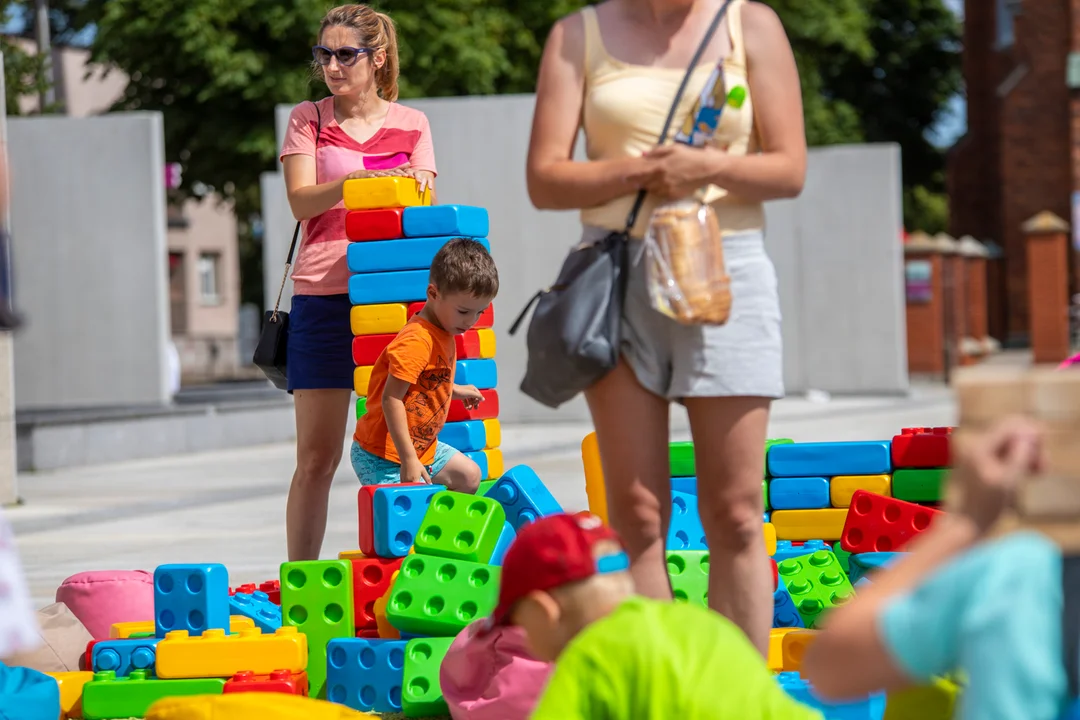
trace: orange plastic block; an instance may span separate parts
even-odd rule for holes
[[[782,671],[799,671],[806,652],[811,643],[816,639],[817,630],[803,630],[799,629],[784,635],[782,641]]]
[[[110,639],[127,639],[134,633],[155,633],[155,624],[153,620],[145,621],[117,622],[110,627]],[[238,633],[242,630],[255,627],[254,620],[245,616],[233,615],[230,618],[230,633]]]
[[[487,477],[482,480],[498,480],[504,473],[504,462],[501,450],[497,448],[489,448],[482,451],[487,457],[488,470]]]
[[[488,419],[483,421],[485,432],[486,445],[484,449],[494,449],[501,446],[501,425],[498,419]],[[501,477],[501,473],[495,477]],[[494,473],[488,473],[494,475]]]
[[[200,636],[189,636],[187,631],[171,631],[157,644],[155,670],[158,677],[163,679],[231,677],[240,672],[250,671],[257,675],[268,675],[278,670],[303,671],[308,663],[307,637],[291,625],[279,629],[272,635],[263,635],[258,628],[246,629],[235,635],[225,635],[221,629],[208,629]]]
[[[764,536],[767,552],[771,556],[776,553],[777,543],[777,531],[775,527],[772,523],[764,523]]]
[[[200,695],[192,697],[165,697],[154,703],[146,713],[145,720],[299,720],[360,720],[364,719],[377,720],[378,716],[360,712],[332,702],[294,695],[254,692],[250,693],[233,693],[226,695]]]
[[[224,694],[248,692],[268,692],[307,696],[309,688],[306,671],[294,673],[287,670],[279,670],[267,675],[258,675],[249,671],[239,672],[224,684]]]
[[[476,330],[480,343],[479,348],[479,354],[480,358],[485,359],[496,357],[496,337],[494,331],[489,328],[481,328]]]
[[[809,540],[813,539],[832,540],[840,539],[848,512],[848,508],[830,508],[826,509],[800,510],[776,510],[771,513],[770,520],[776,531],[776,535],[779,540]]]
[[[365,397],[367,396],[370,379],[373,369],[372,365],[366,366],[359,366],[354,369],[354,390],[358,396]]]
[[[597,440],[595,432],[590,432],[584,439],[582,443],[582,456],[584,467],[585,480],[588,509],[606,524],[607,522],[606,492],[604,484],[603,474]]]
[[[66,720],[70,718],[82,718],[82,698],[84,685],[93,679],[94,673],[90,671],[70,671],[68,672],[51,672],[45,673],[56,680],[59,686],[60,696],[60,720]],[[149,623],[153,626],[153,620]]]
[[[769,669],[778,672],[784,670],[783,657],[783,641],[785,636],[789,633],[797,630],[798,628],[785,627],[783,628],[772,628],[770,631],[769,648],[767,661]]]
[[[847,476],[837,476],[832,478],[829,484],[831,505],[837,508],[850,507],[852,497],[857,490],[864,490],[884,496],[891,496],[891,476],[886,474],[879,475]]]
[[[381,304],[353,306],[350,311],[350,324],[353,335],[364,335],[395,334],[403,328],[407,319],[405,304],[395,303],[393,304]]]
[[[356,549],[354,550],[348,550],[340,551],[338,555],[338,559],[345,560],[361,559],[367,557],[362,550]]]

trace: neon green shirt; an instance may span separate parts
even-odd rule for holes
[[[684,603],[661,602],[636,596],[625,600],[613,613],[583,630],[562,652],[531,720],[727,720],[823,720],[819,713],[795,701],[780,686],[761,656],[734,623],[713,612]]]

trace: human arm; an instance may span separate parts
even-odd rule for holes
[[[404,405],[404,398],[412,384],[391,375],[388,375],[383,391],[381,404],[389,433],[401,462],[401,482],[431,482],[430,475],[418,457],[413,445],[408,425],[407,415]]]
[[[418,181],[418,192],[423,193],[426,187],[431,189],[431,204],[436,204],[435,185],[434,181],[437,174],[432,136],[429,120],[423,113],[419,113],[419,134],[409,160],[410,174]]]
[[[475,409],[483,399],[482,393],[473,385],[463,385],[453,384],[452,399],[457,400],[462,400],[467,409]]]
[[[642,158],[625,158],[595,161],[574,161],[572,157],[579,130],[585,85],[584,64],[585,42],[584,20],[579,12],[559,20],[553,27],[545,46],[538,75],[535,106],[527,160],[526,177],[529,196],[534,206],[540,209],[570,209],[594,207],[637,191],[653,171],[652,164]]]

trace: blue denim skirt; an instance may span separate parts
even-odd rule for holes
[[[288,391],[311,389],[352,389],[354,370],[351,347],[353,338],[350,323],[351,304],[347,294],[323,296],[301,295],[292,297],[289,321],[289,334],[287,350],[287,369]]]

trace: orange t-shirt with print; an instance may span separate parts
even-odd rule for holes
[[[369,382],[366,414],[359,419],[354,438],[363,449],[386,460],[401,464],[401,459],[390,436],[382,406],[382,398],[388,375],[409,383],[410,387],[403,399],[407,417],[410,436],[417,456],[423,464],[430,465],[434,460],[437,437],[445,424],[452,396],[456,357],[454,337],[416,314],[381,353],[374,364]]]

